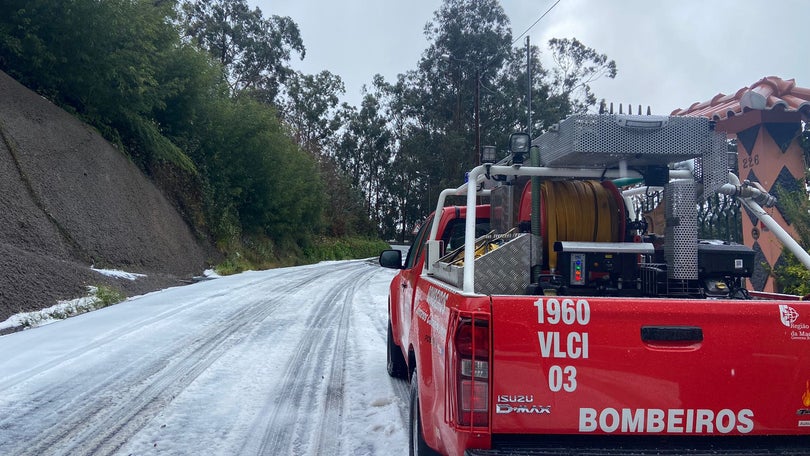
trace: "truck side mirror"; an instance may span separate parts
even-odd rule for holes
[[[402,269],[402,252],[398,250],[385,250],[381,252],[379,258],[379,262],[382,267],[394,269]]]

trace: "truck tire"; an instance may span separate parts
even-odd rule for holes
[[[407,380],[408,378],[408,367],[404,357],[400,348],[394,341],[392,331],[390,320],[388,324],[387,341],[387,371],[390,377]]]
[[[418,379],[416,370],[413,371],[410,383],[410,406],[409,433],[410,437],[409,446],[409,456],[441,456],[439,453],[427,445],[424,439],[418,396]]]

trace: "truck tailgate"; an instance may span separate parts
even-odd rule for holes
[[[810,434],[810,304],[804,302],[692,300],[585,297],[533,297],[493,296],[492,309],[491,424],[493,433],[731,435]]]

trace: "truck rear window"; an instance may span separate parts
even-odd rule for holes
[[[445,251],[449,252],[463,246],[465,238],[465,218],[458,218],[450,221],[442,236],[445,246]],[[476,220],[475,237],[477,238],[488,233],[490,230],[490,226],[489,219],[483,218],[479,218]]]

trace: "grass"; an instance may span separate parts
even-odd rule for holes
[[[378,239],[359,237],[350,237],[334,238],[322,236],[315,238],[304,246],[293,246],[287,245],[279,247],[267,238],[259,238],[253,237],[244,239],[239,246],[230,245],[225,259],[214,268],[219,275],[228,275],[250,270],[262,270],[272,268],[316,263],[321,261],[334,260],[345,260],[375,257],[383,250],[389,248],[388,244]]]
[[[361,258],[377,257],[381,251],[390,248],[388,244],[378,239],[364,238],[338,238],[320,237],[315,241],[311,247],[305,250],[305,257],[313,261],[360,259]]]
[[[33,312],[28,312],[17,314],[10,319],[16,325],[25,328],[30,328],[50,323],[88,312],[106,307],[122,301],[127,297],[118,290],[108,286],[101,285],[99,286],[88,286],[88,296],[68,301],[62,301],[55,305],[48,308]]]

